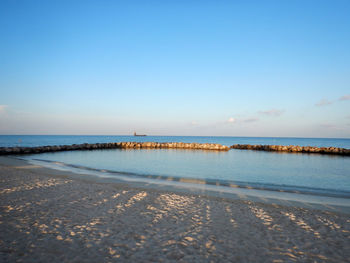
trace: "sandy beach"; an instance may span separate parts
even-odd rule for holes
[[[216,197],[204,195],[145,188],[115,183],[106,183],[83,179],[62,171],[52,170],[10,158],[1,157],[0,170],[0,262],[277,262],[350,262],[350,218],[348,213],[312,209]]]

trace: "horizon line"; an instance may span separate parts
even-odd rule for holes
[[[287,136],[241,136],[233,135],[235,136],[223,135],[148,135],[145,137],[226,137],[247,138],[283,138],[314,139],[345,139],[349,141],[350,137],[346,138],[342,137],[309,137]],[[125,136],[134,137],[134,135],[132,134],[0,134],[0,136]]]

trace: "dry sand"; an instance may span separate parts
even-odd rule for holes
[[[63,172],[56,171],[30,165],[22,161],[10,161],[3,157],[0,167],[0,262],[350,262],[350,223],[349,214],[343,213],[245,201],[151,189],[132,187],[123,184],[94,182],[75,177]]]

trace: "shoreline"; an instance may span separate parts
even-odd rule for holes
[[[157,176],[151,177],[147,176],[143,177],[135,176],[131,176],[127,174],[92,168],[86,169],[74,165],[70,166],[56,161],[45,161],[18,159],[14,157],[14,159],[45,167],[50,173],[51,169],[66,172],[68,176],[84,179],[87,178],[93,182],[118,183],[130,185],[132,187],[136,186],[151,189],[162,189],[166,191],[171,191],[184,193],[189,192],[195,194],[201,194],[238,200],[248,200],[256,202],[273,203],[277,203],[283,205],[293,205],[301,207],[312,207],[316,209],[338,211],[350,213],[350,199],[345,196],[337,196],[307,193],[308,192],[293,191],[275,190],[256,188],[249,186],[243,187],[236,185],[229,186],[217,184],[208,184],[205,180],[189,178],[180,178],[166,177],[161,179]]]
[[[97,180],[90,175],[82,175],[46,168],[13,158],[0,157],[0,247],[0,259],[6,262],[10,261],[43,262],[90,262],[119,260],[137,262],[154,261],[173,262],[228,262],[279,262],[290,261],[307,262],[311,261],[324,262],[346,262],[350,256],[348,249],[350,236],[350,225],[349,214],[331,209],[321,210],[291,202],[289,205],[269,201],[236,199],[223,195],[211,195],[207,189],[201,189],[196,191],[182,190],[176,187],[170,188],[141,184],[116,182],[112,183],[107,180]]]

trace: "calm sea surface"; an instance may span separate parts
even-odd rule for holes
[[[252,144],[297,145],[301,146],[334,147],[350,148],[350,139],[317,138],[301,138],[257,137],[213,137],[191,136],[148,136],[144,137],[124,136],[93,136],[47,135],[0,135],[0,147],[23,146],[28,146],[32,147],[34,146],[57,145],[66,145],[88,143],[100,143],[111,142],[132,141],[143,142],[147,141],[156,142],[184,142],[207,143],[218,143],[229,146],[236,144]]]
[[[179,181],[183,178],[199,179],[211,184],[247,186],[260,189],[294,191],[324,195],[350,197],[350,157],[341,156],[310,154],[294,154],[271,152],[236,150],[225,152],[171,149],[142,149],[136,150],[111,149],[107,150],[80,151],[49,153],[23,156],[30,160],[39,160],[44,163],[59,162],[68,167],[77,167],[84,169],[108,170],[108,174],[116,177],[120,174],[131,177],[156,178]],[[180,137],[150,136],[144,137],[122,136],[0,136],[0,146],[26,146],[55,145],[106,142],[133,141],[181,142],[220,143],[229,146],[233,144],[269,144],[313,146],[332,146],[350,148],[350,139],[344,139],[277,138],[231,137]]]

